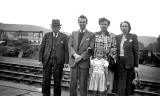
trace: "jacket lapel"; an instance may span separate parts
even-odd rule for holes
[[[126,39],[129,40],[131,35],[130,32],[128,35],[127,33]]]
[[[49,41],[48,43],[50,44],[48,45],[52,47],[53,41],[53,32],[50,32],[48,39]],[[50,40],[51,40],[52,41],[50,41]]]
[[[89,32],[87,30],[83,35],[83,37],[79,46],[80,48],[81,46],[86,39],[88,38]]]
[[[130,39],[130,34],[127,34],[126,37],[126,41],[124,41],[124,46],[123,44],[124,48],[125,48],[129,39]]]
[[[61,40],[61,33],[59,32],[57,37],[57,41],[56,46],[58,46]]]
[[[75,35],[76,47],[76,51],[78,48],[78,41],[79,35],[79,31],[77,31]]]
[[[120,40],[119,45],[120,46],[122,39],[123,34],[122,33],[119,37],[119,42]]]

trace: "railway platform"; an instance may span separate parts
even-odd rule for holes
[[[2,81],[1,79],[0,84],[0,96],[42,96],[41,89],[41,87],[39,86],[35,87],[37,86],[28,85],[24,84],[20,84],[8,81]],[[69,89],[63,88],[62,87],[62,92],[61,96],[69,96]],[[51,94],[53,94],[53,89],[51,89]]]

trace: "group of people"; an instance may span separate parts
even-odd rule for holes
[[[51,26],[53,32],[49,32],[44,35],[41,45],[39,53],[39,61],[42,62],[43,67],[43,71],[42,92],[43,96],[50,96],[50,87],[52,75],[53,75],[54,87],[54,96],[61,96],[61,84],[63,72],[63,68],[64,64],[69,64],[71,69],[70,78],[70,96],[78,96],[78,91],[81,96],[87,96],[88,89],[91,92],[92,96],[105,96],[108,94],[113,92],[116,93],[116,96],[132,96],[134,91],[133,84],[132,84],[135,78],[134,74],[135,70],[135,67],[138,67],[138,53],[139,49],[137,36],[130,33],[131,29],[130,23],[126,21],[120,23],[120,28],[123,34],[117,35],[113,34],[107,30],[110,25],[110,21],[105,18],[99,18],[99,24],[101,31],[93,33],[86,29],[86,25],[88,24],[88,20],[86,16],[82,15],[78,18],[78,22],[80,29],[77,31],[73,31],[68,41],[68,37],[64,33],[60,32],[61,26],[59,19],[53,19]],[[110,67],[113,62],[115,68]],[[112,57],[112,63],[111,61]],[[79,87],[79,91],[78,90]]]

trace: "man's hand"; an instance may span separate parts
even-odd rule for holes
[[[73,55],[75,59],[79,58],[81,56],[75,53],[74,55]]]
[[[78,63],[82,58],[80,55],[76,54],[74,54],[75,59],[75,63]]]
[[[75,63],[77,63],[83,58],[81,56],[77,58],[75,58]]]

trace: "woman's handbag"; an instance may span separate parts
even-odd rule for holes
[[[109,56],[108,57],[109,64],[108,68],[113,71],[115,71],[117,68],[116,63],[113,57]]]
[[[134,69],[134,74],[135,78],[132,83],[133,84],[133,88],[136,89],[142,89],[143,88],[142,83],[139,79],[139,75],[137,71],[135,70]]]

